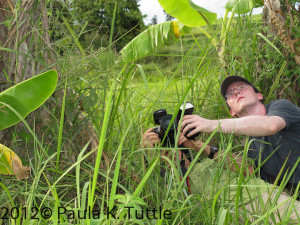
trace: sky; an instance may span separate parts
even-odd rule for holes
[[[147,25],[152,22],[151,21],[152,18],[155,14],[157,17],[157,23],[161,23],[165,21],[165,15],[163,14],[163,10],[159,3],[158,4],[158,0],[140,0],[139,3],[140,5],[140,9],[143,15],[147,15],[147,16],[144,20],[145,24]],[[228,0],[193,0],[194,3],[204,8],[213,12],[217,13],[218,18],[222,17],[224,14],[225,9],[224,8],[225,5]],[[257,8],[259,9],[254,9],[253,14],[258,14],[262,12],[262,8]]]

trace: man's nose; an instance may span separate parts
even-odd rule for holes
[[[232,90],[234,91],[234,95],[236,95],[236,96],[241,93],[240,90],[236,89]]]

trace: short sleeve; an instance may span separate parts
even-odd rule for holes
[[[286,123],[286,129],[288,130],[291,125],[291,124],[300,122],[300,108],[295,105],[289,101],[284,99],[280,99],[282,100],[276,100],[270,103],[269,106],[267,114],[267,116],[278,116],[284,119]]]

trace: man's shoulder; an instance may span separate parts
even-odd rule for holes
[[[270,103],[266,105],[267,116],[278,116],[285,120],[286,124],[286,130],[288,130],[290,126],[290,124],[297,124],[297,130],[299,129],[300,125],[300,108],[298,107],[290,101],[286,99],[277,99],[279,100],[275,100]]]
[[[275,105],[283,105],[281,104],[286,105],[295,105],[293,103],[286,99],[277,99],[275,100],[274,100],[271,102],[266,105],[272,106]]]
[[[290,108],[297,109],[295,110],[300,110],[300,108],[295,105],[295,104],[290,101],[286,99],[279,99],[275,100],[265,105],[265,106],[267,109],[267,111],[269,111],[273,109],[282,108],[286,108],[284,109]]]

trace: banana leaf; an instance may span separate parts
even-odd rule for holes
[[[150,54],[155,52],[160,49],[165,45],[169,45],[174,43],[178,40],[179,36],[183,36],[186,33],[190,32],[192,29],[185,26],[177,21],[169,21],[163,23],[152,26],[147,29],[137,36],[126,45],[121,51],[122,59],[126,62],[142,58]]]
[[[56,71],[52,70],[41,74],[17,84],[6,90],[0,93],[0,130],[2,130],[16,124],[22,120],[6,105],[8,105],[11,107],[19,114],[24,118],[31,112],[39,107],[51,96],[55,89],[57,84],[58,76]]]
[[[196,5],[190,0],[159,0],[160,5],[161,5],[168,14],[174,17],[179,21],[185,25],[190,27],[194,27],[203,26],[207,25],[206,20],[201,16],[204,15],[209,23],[213,23],[215,22],[217,18],[217,14],[209,11],[201,7]]]
[[[262,0],[230,0],[226,3],[225,8],[234,13],[239,14],[245,14],[249,12],[254,8],[263,6],[264,5]]]

